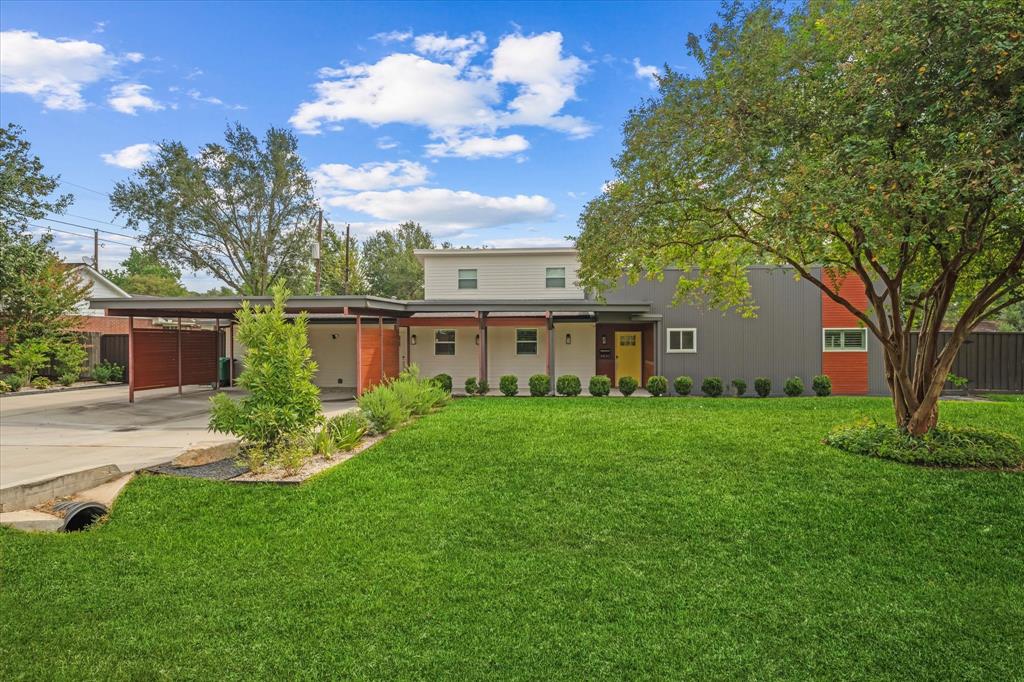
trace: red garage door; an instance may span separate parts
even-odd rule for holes
[[[178,349],[178,332],[174,330],[152,329],[134,329],[133,333],[134,339],[134,390],[141,390],[177,386],[179,382]],[[192,384],[211,384],[217,382],[218,342],[218,332],[207,330],[182,330],[180,334],[181,348],[181,383],[185,385]]]

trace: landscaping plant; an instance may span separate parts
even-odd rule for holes
[[[324,428],[330,435],[335,451],[347,451],[352,449],[368,431],[369,425],[365,416],[357,411],[348,411],[325,420]]]
[[[123,368],[118,364],[104,361],[94,366],[92,374],[94,379],[99,383],[120,382],[123,377]]]
[[[758,396],[763,398],[769,396],[771,392],[771,382],[769,378],[765,377],[757,377],[754,382],[755,391]]]
[[[668,381],[666,377],[658,375],[654,375],[649,378],[646,387],[651,396],[656,397],[664,396],[668,389]]]
[[[471,396],[478,394],[479,386],[476,377],[468,377],[464,383],[464,387],[466,395]]]
[[[624,376],[619,379],[618,388],[624,397],[629,397],[636,391],[639,385],[638,381],[634,378],[630,376]]]
[[[377,434],[385,434],[406,421],[411,416],[411,412],[404,406],[390,385],[386,384],[381,384],[359,396],[357,402],[361,410]]]
[[[967,377],[949,373],[947,377],[947,381],[956,388],[964,392],[964,396],[969,394],[968,388],[969,380]]]
[[[433,377],[433,381],[446,392],[450,394],[452,391],[452,377],[448,374],[442,373]]]
[[[546,374],[535,374],[530,377],[529,382],[530,394],[534,397],[540,397],[550,395],[550,377]]]
[[[588,391],[592,396],[599,397],[609,396],[611,388],[611,382],[610,378],[604,375],[596,375],[589,380]]]
[[[88,357],[86,349],[76,340],[72,339],[61,343],[54,344],[52,351],[53,359],[59,382],[65,386],[69,386],[79,379],[83,367]]]
[[[12,391],[10,384],[4,380],[0,380],[0,393],[7,393]]]
[[[516,375],[503,375],[499,381],[499,388],[502,394],[508,397],[515,397],[518,393],[518,380]]]
[[[826,375],[818,375],[812,378],[812,389],[816,396],[821,397],[826,397],[832,394],[832,383],[830,378]]]
[[[11,367],[14,374],[20,378],[22,385],[29,383],[38,370],[46,366],[48,361],[49,344],[41,339],[29,339],[8,346],[4,357],[0,360],[0,364],[5,364]]]
[[[804,385],[801,378],[797,376],[793,376],[785,381],[783,390],[785,394],[790,397],[796,397],[802,395],[804,392]]]
[[[682,376],[676,377],[673,383],[674,388],[677,394],[681,396],[686,396],[690,394],[693,384],[692,378],[686,375]]]
[[[575,375],[562,375],[557,378],[556,385],[557,394],[565,396],[578,396],[582,391],[582,386],[579,377]]]
[[[722,379],[718,377],[708,377],[703,380],[701,389],[704,394],[709,397],[717,397],[721,396],[724,390],[724,387]]]
[[[31,382],[31,386],[37,389],[44,390],[50,388],[53,382],[48,378],[43,376],[36,376]]]
[[[489,382],[485,379],[480,379],[477,385],[477,394],[482,396],[487,394],[489,390]]]
[[[10,392],[18,392],[24,386],[24,382],[21,377],[15,374],[11,374],[6,377],[5,381],[9,388]]]
[[[741,379],[733,379],[731,383],[735,390],[738,397],[744,395],[747,388],[747,384],[745,380]]]

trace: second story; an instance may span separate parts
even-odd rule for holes
[[[575,300],[585,298],[585,292],[577,285],[578,255],[575,248],[524,248],[520,249],[429,249],[414,252],[424,267],[424,296],[426,300]]]

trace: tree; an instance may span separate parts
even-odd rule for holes
[[[73,195],[65,194],[50,198],[59,183],[59,176],[48,176],[43,173],[43,165],[38,157],[30,154],[30,144],[24,138],[24,129],[15,124],[0,127],[0,222],[7,231],[17,234],[26,229],[28,220],[39,220],[52,213],[62,214],[73,201]]]
[[[366,293],[366,285],[361,274],[358,242],[354,237],[348,236],[347,265],[346,261],[346,239],[329,221],[325,226],[323,236],[322,261],[322,290],[325,295],[353,295]]]
[[[977,323],[1024,299],[1024,207],[1021,176],[1024,165],[1024,6],[1012,0],[966,3],[955,0],[865,0],[808,4],[785,15],[769,4],[728,5],[703,42],[691,34],[688,45],[703,73],[692,78],[666,68],[657,97],[632,111],[624,126],[624,150],[614,163],[618,175],[604,193],[586,206],[580,220],[581,283],[599,290],[624,273],[634,280],[672,266],[700,268],[700,276],[680,279],[678,298],[756,314],[743,265],[757,260],[788,265],[855,316],[879,340],[898,424],[915,436],[929,431],[938,419],[937,401],[960,346]],[[835,290],[835,278],[852,274],[869,299],[870,309],[863,312]],[[951,307],[958,312],[949,343],[940,347],[938,331]]]
[[[362,249],[362,260],[364,277],[370,294],[401,299],[422,299],[424,295],[424,274],[423,267],[414,256],[413,249],[428,249],[434,246],[432,236],[417,223],[409,221],[400,224],[396,230],[378,232],[364,241]]]
[[[999,317],[1000,326],[1003,331],[1020,332],[1024,332],[1024,302],[1019,302],[1005,308],[1002,312]]]
[[[104,270],[102,274],[130,294],[137,294],[159,296],[181,296],[187,294],[187,290],[180,281],[181,273],[180,269],[164,264],[154,252],[132,247],[128,258],[123,261],[121,268]]]
[[[302,291],[309,276],[314,219],[317,212],[312,182],[298,153],[296,136],[287,131],[270,127],[262,141],[239,124],[227,128],[224,145],[212,143],[202,147],[196,156],[191,156],[182,142],[162,142],[155,160],[142,166],[131,181],[118,183],[111,196],[111,206],[134,230],[146,226],[144,241],[146,248],[174,265],[194,271],[204,271],[243,294],[264,295],[279,278]]]

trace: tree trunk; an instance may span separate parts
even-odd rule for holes
[[[886,346],[885,353],[885,374],[892,396],[897,425],[911,435],[919,437],[929,432],[938,423],[938,402],[950,370],[964,339],[961,335],[953,334],[944,348],[938,350],[938,330],[922,330],[918,336],[917,348],[914,353],[894,353]],[[910,377],[910,391],[899,380],[899,376]],[[909,342],[901,347],[910,348]]]

